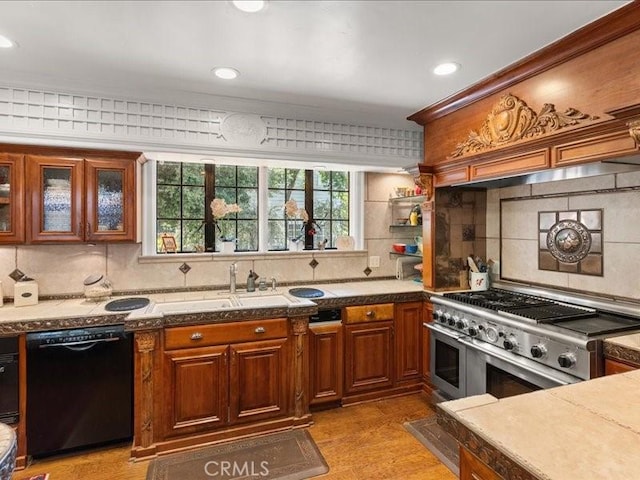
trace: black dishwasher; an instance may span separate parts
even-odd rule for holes
[[[27,334],[27,454],[40,457],[82,448],[132,439],[132,335],[124,330],[123,326],[108,326]]]

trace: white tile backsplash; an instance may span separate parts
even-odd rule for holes
[[[502,201],[502,208],[501,226],[502,230],[502,238],[517,239],[538,239],[538,212],[543,211],[564,210],[568,208],[568,202],[566,197],[556,198],[536,199],[516,201]]]
[[[624,190],[610,192],[615,188],[640,186],[640,172],[628,173],[506,188],[487,191],[487,256],[501,263],[502,278],[528,283],[536,283],[553,287],[568,288],[590,293],[640,300],[640,276],[638,272],[640,253],[640,190]],[[603,277],[538,270],[538,211],[578,210],[579,209],[603,209],[604,231],[604,273]],[[554,195],[550,197],[516,199],[502,202],[502,216],[497,198],[527,197],[530,193],[534,195]],[[606,189],[610,191],[599,193],[593,191]],[[501,225],[501,239],[497,230]]]

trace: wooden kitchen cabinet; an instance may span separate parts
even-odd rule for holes
[[[339,401],[342,397],[343,390],[344,352],[343,327],[338,321],[319,325],[310,324],[309,332],[310,372],[310,404],[315,405]]]
[[[391,319],[382,321],[358,323],[345,326],[345,394],[353,394],[393,387],[394,381],[393,355],[394,349],[394,323]]]
[[[636,366],[615,360],[609,358],[605,358],[605,375],[610,375],[632,371],[638,368],[638,366]]]
[[[230,352],[231,358],[229,404],[230,408],[230,416],[229,420],[232,424],[280,416],[288,411],[287,392],[287,369],[289,364],[285,350],[286,338],[285,339],[230,345]]]
[[[214,431],[226,427],[288,415],[291,409],[290,386],[291,373],[287,334],[287,318],[167,328],[165,332],[165,343],[162,391],[163,404],[162,429],[164,439]]]
[[[461,446],[460,449],[460,480],[504,480],[503,477],[498,474],[465,448]]]
[[[422,371],[422,344],[423,302],[409,302],[395,304],[395,364],[396,368],[395,375],[395,379],[396,383],[411,381],[421,379]]]
[[[24,155],[16,154],[0,153],[0,243],[19,243],[23,242],[25,237],[24,220]]]
[[[127,159],[86,159],[28,155],[25,157],[26,165],[27,193],[26,210],[28,222],[27,239],[28,243],[65,242],[94,242],[101,241],[118,242],[135,241],[136,236],[135,195],[135,161]]]
[[[166,407],[163,430],[166,436],[177,435],[185,435],[220,427],[228,423],[228,393],[229,379],[227,362],[228,346],[221,346],[187,349],[165,352],[164,370]]]

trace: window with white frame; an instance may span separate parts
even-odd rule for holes
[[[326,249],[334,249],[337,237],[349,235],[352,230],[350,220],[353,209],[351,193],[354,176],[348,171],[315,170],[295,168],[158,161],[155,166],[152,180],[156,207],[145,210],[156,218],[153,223],[155,244],[152,248],[146,240],[146,253],[162,253],[166,251],[163,238],[175,239],[176,253],[220,252],[222,241],[235,241],[237,251],[247,252]]]

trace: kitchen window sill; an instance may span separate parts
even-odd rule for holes
[[[283,260],[295,258],[352,257],[365,257],[369,254],[367,250],[309,250],[305,251],[281,251],[264,253],[254,252],[236,252],[229,254],[217,253],[187,253],[163,254],[144,256],[138,256],[138,264],[174,263],[182,261],[197,262],[207,262],[219,260],[229,261],[230,260],[254,260],[273,259],[277,258]]]

